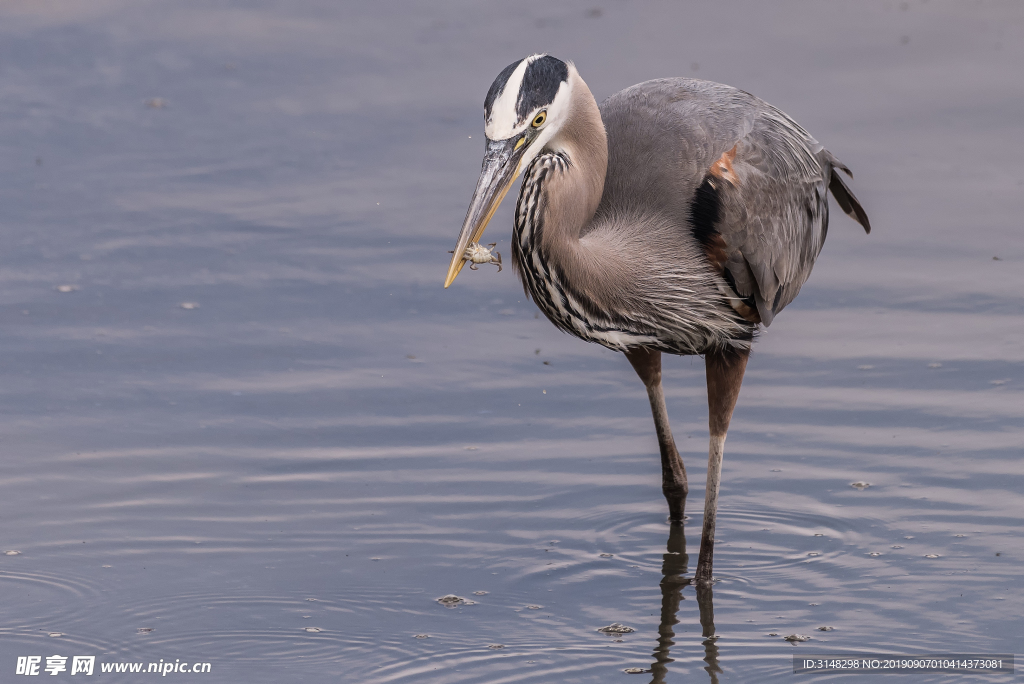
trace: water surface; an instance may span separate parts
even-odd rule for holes
[[[794,652],[851,651],[1012,653],[1022,651],[1021,518],[1024,513],[1024,244],[1020,237],[1024,182],[1024,9],[1015,2],[717,3],[598,2],[538,3],[122,2],[7,2],[0,10],[0,326],[0,547],[0,609],[0,671],[12,673],[18,655],[93,654],[100,661],[210,661],[209,682],[791,681]],[[756,346],[726,448],[713,597],[686,585],[697,559],[707,441],[702,360],[668,359],[666,388],[673,425],[693,486],[685,530],[667,526],[656,444],[643,388],[622,356],[562,335],[538,315],[509,270],[466,271],[447,292],[440,285],[476,177],[482,148],[481,101],[495,73],[533,50],[573,60],[599,100],[637,81],[668,75],[698,76],[743,87],[787,111],[857,172],[854,187],[873,220],[870,237],[837,210],[814,276]],[[507,254],[512,212],[505,206],[487,233]],[[613,622],[636,630],[619,636],[597,632]],[[435,600],[451,593],[471,601],[448,608]]]

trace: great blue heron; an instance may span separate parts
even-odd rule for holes
[[[491,217],[521,170],[525,175],[516,208],[512,246],[513,265],[529,295],[558,329],[624,353],[647,388],[661,453],[663,484],[672,522],[681,521],[688,487],[685,469],[672,438],[661,382],[661,353],[705,356],[708,393],[710,442],[704,517],[696,580],[711,580],[716,511],[724,443],[757,325],[770,325],[775,315],[794,299],[810,273],[827,233],[829,189],[841,208],[870,232],[868,217],[837,171],[850,170],[783,112],[744,91],[708,81],[684,78],[657,79],[632,86],[612,96],[599,107],[574,65],[540,53],[510,64],[494,80],[484,100],[486,147],[481,173],[444,283],[448,288],[469,258],[479,264],[478,243]]]

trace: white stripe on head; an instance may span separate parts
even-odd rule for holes
[[[485,136],[492,140],[503,140],[511,137],[525,127],[525,122],[519,122],[516,107],[523,80],[527,69],[531,63],[546,55],[534,54],[522,60],[507,80],[500,95],[492,104],[489,118],[485,120]]]
[[[574,83],[580,78],[572,62],[567,63],[569,75],[567,81],[562,82],[552,102],[545,108],[547,112],[547,120],[537,136],[531,141],[520,162],[519,171],[527,168],[532,160],[546,148],[552,151],[566,151],[571,157],[574,151],[565,148],[558,136],[570,113],[573,88]],[[531,116],[528,116],[520,127],[504,137],[509,137],[527,128],[530,124]]]

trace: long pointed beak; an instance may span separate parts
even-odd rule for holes
[[[505,140],[496,141],[488,140],[480,176],[475,190],[453,255],[444,286],[446,288],[453,282],[465,264],[464,253],[468,245],[479,241],[487,225],[508,191],[519,172],[519,168],[526,146],[525,133]]]

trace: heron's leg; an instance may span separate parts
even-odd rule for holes
[[[639,348],[626,352],[627,358],[645,385],[647,390],[655,424],[661,455],[663,482],[663,492],[670,508],[670,519],[674,522],[683,521],[683,513],[688,486],[685,468],[676,448],[670,428],[661,380],[661,352],[644,348]]]
[[[702,581],[710,581],[712,577],[713,554],[718,493],[720,485],[724,444],[727,432],[740,389],[750,350],[730,349],[723,352],[708,353],[705,357],[709,408],[710,441],[704,517],[700,549],[695,579]]]

